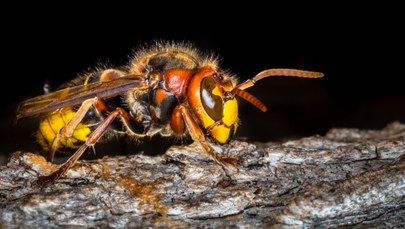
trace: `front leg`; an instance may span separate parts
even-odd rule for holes
[[[216,162],[220,165],[225,168],[231,168],[236,169],[236,165],[238,161],[239,160],[235,158],[231,158],[223,157],[211,146],[205,138],[204,134],[187,109],[184,105],[178,105],[175,110],[176,111],[180,113],[183,120],[186,125],[186,127],[190,134],[193,140],[198,142],[203,146],[204,150],[204,152],[208,155]]]

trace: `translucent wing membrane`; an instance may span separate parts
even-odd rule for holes
[[[46,94],[23,101],[19,106],[16,117],[17,120],[26,117],[36,115],[42,113],[56,110],[60,108],[81,104],[84,100],[95,97],[102,98],[108,98],[119,95],[129,90],[139,88],[146,87],[149,85],[147,81],[141,80],[139,76],[129,75],[122,77],[109,81],[101,82],[101,81],[92,83],[87,85],[80,85],[66,88],[47,94]]]

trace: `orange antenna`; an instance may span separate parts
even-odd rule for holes
[[[259,109],[263,112],[265,112],[267,111],[267,107],[257,98],[251,94],[245,91],[238,88],[234,88],[232,92],[245,100],[249,102],[253,105]]]
[[[246,100],[259,109],[264,112],[267,111],[267,108],[261,101],[251,94],[243,90],[253,86],[256,82],[264,78],[272,76],[287,76],[307,78],[320,78],[324,76],[324,74],[320,72],[307,71],[294,69],[268,69],[259,73],[254,77],[238,85],[233,89],[231,93],[235,94]]]
[[[268,69],[259,73],[254,77],[236,86],[235,89],[237,88],[243,90],[253,86],[256,82],[264,78],[266,78],[272,76],[290,76],[294,77],[311,78],[320,78],[324,76],[324,74],[320,72],[307,71],[294,69]]]

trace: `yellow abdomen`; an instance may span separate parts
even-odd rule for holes
[[[41,119],[39,126],[36,136],[38,142],[45,151],[49,151],[58,133],[60,133],[61,129],[66,126],[69,122],[74,116],[76,112],[69,108],[64,108],[45,117]],[[61,137],[59,141],[55,142],[56,146],[55,149],[58,150],[62,148],[66,148],[75,149],[79,147],[86,139],[91,132],[90,125],[81,123],[75,128],[75,129],[71,137],[65,138]]]

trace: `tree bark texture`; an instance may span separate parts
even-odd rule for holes
[[[137,153],[129,156],[113,156],[87,161],[81,160],[61,178],[54,183],[43,187],[36,185],[38,175],[47,175],[58,167],[54,164],[48,163],[42,156],[26,152],[17,152],[12,155],[7,165],[0,167],[0,225],[7,228],[24,227],[33,228],[73,226],[118,228],[126,227],[197,228],[227,227],[264,228],[272,227],[301,228],[350,226],[359,228],[378,227],[405,227],[405,125],[395,122],[380,130],[332,129],[324,136],[313,136],[285,142],[251,143],[236,140],[218,148],[225,156],[239,158],[237,170],[222,168],[209,157],[201,153],[203,149],[197,144],[171,147],[163,156],[148,156]]]

